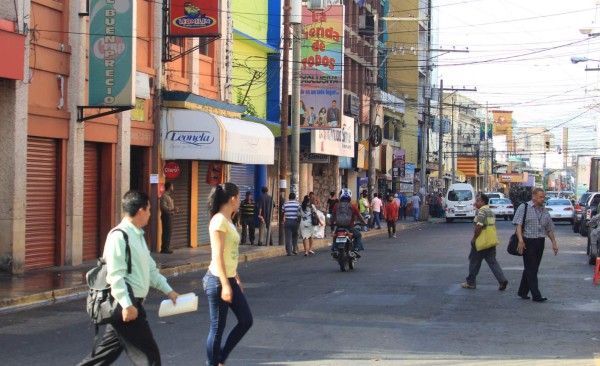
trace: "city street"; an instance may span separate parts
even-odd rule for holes
[[[486,262],[482,266],[475,290],[461,289],[460,284],[467,276],[469,244],[473,228],[469,221],[457,221],[453,223],[427,224],[400,232],[397,239],[388,239],[384,229],[379,236],[365,239],[366,250],[355,270],[342,273],[325,248],[312,257],[281,257],[240,264],[239,270],[254,317],[254,326],[231,355],[226,365],[587,365],[596,365],[595,355],[600,345],[600,325],[597,320],[600,309],[600,287],[592,285],[593,266],[587,265],[586,238],[572,232],[570,224],[562,223],[555,225],[560,254],[553,256],[548,239],[539,277],[541,292],[549,299],[545,304],[522,300],[516,294],[522,268],[521,258],[509,256],[504,248],[515,226],[506,221],[498,221],[498,230],[502,243],[498,248],[498,259],[509,281],[508,289],[502,293]],[[83,298],[73,301],[34,309],[0,315],[0,349],[3,365],[74,365],[91,350],[94,332],[85,312]],[[208,330],[207,301],[201,289],[202,271],[169,278],[170,283],[178,293],[196,292],[200,297],[199,312],[159,319],[156,314],[162,296],[153,290],[146,304],[151,326],[161,350],[164,365],[197,365],[205,363],[205,342]],[[124,353],[116,364],[129,365]],[[235,317],[229,313],[228,328],[235,324]]]

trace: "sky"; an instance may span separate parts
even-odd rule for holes
[[[512,111],[518,127],[544,127],[555,135],[560,144],[563,126],[569,128],[569,154],[590,154],[598,144],[597,122],[600,118],[600,71],[585,71],[586,68],[600,68],[600,62],[593,61],[571,64],[571,56],[581,56],[600,61],[600,38],[589,37],[580,33],[579,29],[595,24],[600,34],[600,15],[596,0],[438,0],[439,28],[439,44],[442,49],[469,49],[468,53],[449,52],[440,54],[434,58],[439,78],[444,80],[444,87],[456,87],[477,88],[477,92],[460,92],[466,96],[492,108]]]

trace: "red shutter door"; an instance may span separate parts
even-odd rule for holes
[[[38,268],[50,267],[56,265],[57,241],[57,222],[56,217],[57,213],[58,163],[58,152],[57,141],[50,139],[29,137],[28,141],[27,164],[27,185],[25,266],[26,270]]]
[[[99,225],[100,219],[99,215],[100,209],[99,201],[100,177],[100,149],[99,144],[86,142],[84,150],[84,186],[83,209],[83,260],[88,260],[97,258],[101,256],[100,249],[100,238]]]

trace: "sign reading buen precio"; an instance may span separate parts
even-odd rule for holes
[[[180,173],[180,166],[175,162],[170,162],[166,163],[163,169],[164,176],[169,179],[174,179],[178,177]]]
[[[136,44],[136,33],[133,27],[136,17],[136,6],[132,0],[90,0],[89,53],[89,72],[88,105],[102,107],[122,107],[135,105],[135,82],[133,78],[135,74]]]

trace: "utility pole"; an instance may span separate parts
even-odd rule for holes
[[[292,104],[291,108],[292,112],[291,161],[291,173],[290,192],[294,192],[299,198],[299,150],[300,128],[300,76],[301,54],[301,34],[302,2],[299,0],[293,0],[292,13],[290,22],[292,23],[293,31],[293,53],[292,76]]]
[[[287,142],[288,128],[288,121],[289,67],[290,30],[290,22],[291,4],[290,0],[284,0],[283,13],[283,24],[284,30],[282,64],[282,99],[280,123],[281,127],[280,150],[279,176],[280,180],[279,184],[280,202],[278,239],[280,244],[285,243],[285,236],[282,207],[285,200],[286,187],[287,183],[287,170],[288,148]]]
[[[444,91],[443,82],[443,78],[440,81],[440,86],[438,95],[439,103],[439,117],[438,128],[439,126],[438,135],[439,135],[438,142],[438,177],[439,181],[443,184],[444,180],[443,175],[444,177],[443,164],[443,130],[442,126],[443,122],[443,89]]]
[[[488,156],[488,120],[489,116],[488,103],[486,103],[486,114],[484,122],[484,139],[485,143],[484,144],[485,148],[484,157],[484,192],[485,192],[489,191],[488,186],[488,165],[489,161]]]
[[[377,10],[375,7],[373,16],[374,16],[373,58],[372,63],[374,79],[372,82],[370,105],[369,134],[369,155],[368,178],[368,199],[371,199],[372,195],[375,190],[376,183],[375,162],[374,154],[375,148],[374,143],[374,128],[377,115],[377,100],[378,66],[379,20]]]
[[[454,136],[454,113],[455,97],[453,94],[452,101],[451,111],[452,109],[451,118],[451,126],[450,130],[451,136],[451,148],[452,154],[451,152],[452,170],[452,178],[451,183],[454,184],[456,179],[455,180],[456,172],[456,158],[457,160],[456,152]]]
[[[420,174],[420,181],[418,194],[423,194],[427,193],[427,187],[426,162],[428,159],[428,133],[430,114],[430,99],[427,94],[430,92],[430,76],[431,70],[430,71],[431,34],[432,2],[432,0],[427,0],[427,25],[426,48],[427,46],[426,57],[425,83],[423,86],[423,93],[425,104],[423,115],[423,120],[421,132],[421,151]]]

